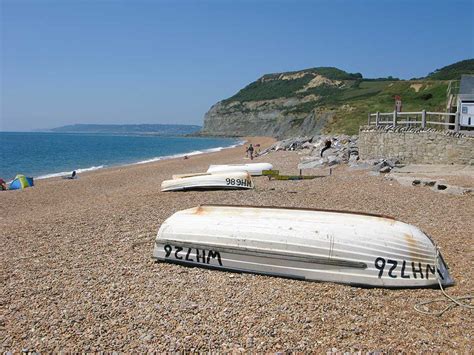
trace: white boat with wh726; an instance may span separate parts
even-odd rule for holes
[[[444,287],[454,284],[442,257],[433,241],[417,227],[384,216],[338,211],[261,207],[203,205],[175,213],[163,223],[156,238],[153,255],[156,260],[238,272],[246,272],[314,281],[325,281],[362,286],[399,288],[430,287],[437,286],[439,281]]]
[[[209,174],[209,173],[189,175],[174,176],[172,180],[166,180],[161,183],[161,191],[176,191],[185,190],[208,189],[250,189],[254,188],[253,182],[250,175],[246,172],[227,172],[229,173]]]

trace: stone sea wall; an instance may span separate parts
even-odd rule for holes
[[[438,131],[430,129],[426,129],[386,126],[382,127],[366,126],[361,126],[359,133],[359,155],[361,159],[372,159],[385,158],[398,159],[401,163],[435,164],[455,164],[474,165],[474,137],[457,133]]]

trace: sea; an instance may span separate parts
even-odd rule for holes
[[[78,133],[20,132],[0,132],[0,178],[10,182],[17,174],[21,174],[39,179],[66,175],[71,174],[74,169],[79,176],[83,172],[112,167],[136,164],[141,164],[166,159],[219,151],[226,148],[237,146],[244,143],[237,139],[223,138],[177,137],[142,135],[129,135]]]

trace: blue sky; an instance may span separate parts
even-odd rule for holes
[[[76,123],[177,123],[202,124],[203,116],[212,104],[233,94],[265,73],[295,70],[318,66],[334,66],[350,72],[360,72],[366,77],[394,76],[407,79],[424,75],[433,70],[460,60],[474,57],[474,1],[355,1],[230,1],[74,0],[0,0],[1,12],[1,105],[0,130],[27,130]]]

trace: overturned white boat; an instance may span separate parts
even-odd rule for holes
[[[159,229],[154,248],[154,258],[163,261],[241,272],[246,272],[308,280],[334,282],[355,285],[379,287],[424,287],[438,285],[438,279],[445,286],[453,285],[453,281],[445,263],[432,240],[418,228],[390,218],[374,215],[347,212],[282,208],[205,205],[178,212],[166,220]]]
[[[244,171],[248,172],[251,176],[257,176],[262,175],[262,170],[269,170],[273,169],[273,165],[268,163],[251,163],[247,164],[238,164],[216,165],[210,165],[207,171],[209,173],[231,172],[238,171]]]
[[[253,182],[249,173],[245,172],[227,172],[229,173],[211,174],[208,173],[202,174],[174,176],[172,180],[166,180],[161,183],[161,191],[175,191],[184,190],[207,189],[250,189],[254,188]]]

